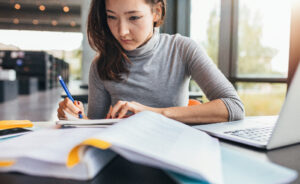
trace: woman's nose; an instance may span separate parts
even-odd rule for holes
[[[118,31],[120,36],[122,36],[122,37],[127,35],[128,33],[129,35],[130,30],[129,32],[129,27],[127,23],[124,21],[120,21],[119,26],[119,27]]]

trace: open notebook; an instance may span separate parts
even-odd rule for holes
[[[64,109],[64,112],[66,116],[66,120],[60,120],[55,123],[63,128],[105,128],[118,122],[122,120],[123,119],[81,119],[73,116],[66,111]]]
[[[0,142],[0,172],[17,171],[28,174],[34,175],[78,179],[90,179],[113,158],[116,153],[133,162],[168,170],[191,177],[215,183],[222,183],[221,160],[218,140],[210,136],[191,127],[152,112],[142,112],[125,119],[107,128],[79,128],[57,129],[48,129],[36,131],[7,141]]]
[[[163,169],[169,172],[180,174],[191,181],[196,181],[202,183],[231,183],[229,179],[243,183],[247,176],[251,177],[260,175],[252,175],[259,169],[265,173],[276,175],[272,180],[267,178],[266,183],[270,183],[276,179],[276,181],[291,181],[296,178],[297,174],[295,171],[269,163],[264,165],[259,161],[238,156],[222,150],[217,139],[211,137],[205,133],[186,125],[158,114],[151,112],[141,112],[117,123],[107,128],[84,128],[50,129],[40,130],[6,141],[0,142],[0,172],[5,172],[16,171],[32,175],[77,179],[82,180],[91,179],[114,157],[116,153],[133,162]],[[237,170],[242,177],[228,177],[230,174],[236,176]],[[252,174],[250,174],[247,168],[251,168]],[[257,168],[249,167],[249,163]],[[256,181],[254,177],[251,181]],[[237,167],[235,168],[227,169],[231,167]]]
[[[77,119],[75,120],[60,120],[56,122],[56,124],[62,127],[69,128],[73,127],[74,128],[104,128],[109,127],[109,126],[114,124],[122,120],[123,119],[97,119],[89,120],[81,119]]]

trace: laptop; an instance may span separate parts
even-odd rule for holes
[[[219,123],[193,126],[195,128],[204,131],[213,136],[224,139],[268,150],[277,148],[293,144],[300,143],[300,63],[298,67],[288,91],[285,101],[278,116],[266,116],[246,117],[245,119],[237,121]]]

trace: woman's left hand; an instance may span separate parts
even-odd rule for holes
[[[129,102],[127,101],[119,101],[113,106],[115,107],[110,107],[110,109],[106,117],[107,118],[124,118],[128,112],[133,112],[131,113],[135,114],[139,112],[147,110],[155,112],[158,112],[158,109],[146,106],[141,104],[134,101]]]

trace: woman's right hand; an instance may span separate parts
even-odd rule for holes
[[[65,119],[67,119],[65,112],[77,118],[79,117],[79,114],[81,114],[84,119],[88,119],[86,115],[84,113],[84,108],[82,102],[78,101],[75,100],[74,103],[68,98],[65,98],[64,100],[59,103],[59,108],[57,110],[57,115],[60,120]]]

